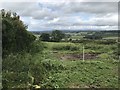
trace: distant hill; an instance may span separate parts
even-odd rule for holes
[[[64,33],[73,33],[86,32],[105,32],[118,33],[120,32],[120,30],[59,30],[62,31]],[[29,31],[35,34],[48,33],[50,33],[54,30],[50,30],[46,31]]]

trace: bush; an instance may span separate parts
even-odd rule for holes
[[[8,12],[3,9],[2,11],[1,9],[2,17],[2,50],[3,54],[2,52],[3,57],[4,57],[10,54],[11,53],[16,53],[24,51],[27,51],[28,49],[28,48],[33,41],[34,43],[35,37],[32,33],[31,33],[27,31],[27,26],[25,25],[24,24],[20,19],[20,16],[15,13],[11,13],[9,10]]]
[[[3,87],[7,87],[9,88],[13,87],[18,86],[21,84],[27,84],[27,82],[29,82],[28,78],[29,78],[27,74],[27,73],[29,69],[29,61],[30,63],[29,59],[30,55],[29,54],[25,54],[24,56],[20,54],[15,54],[17,55],[10,54],[9,56],[3,59],[2,66],[2,71],[3,71],[2,75],[3,79],[2,77],[3,85]]]
[[[115,44],[117,42],[114,40],[112,40],[108,39],[110,40],[105,40],[97,41],[98,44],[105,44],[106,45]]]
[[[93,40],[92,41],[87,39],[82,39],[80,40],[73,40],[70,42],[75,43],[85,43],[83,44],[87,43],[91,43]]]
[[[91,44],[88,45],[87,43],[85,46],[85,49],[98,50],[102,49],[103,47],[99,45],[95,45]]]
[[[30,47],[27,48],[29,48],[28,51],[30,53],[33,55],[39,52],[39,53],[42,52],[45,46],[41,41],[33,41],[35,42],[31,43]]]
[[[29,82],[31,85],[40,83],[40,82],[43,78],[45,73],[45,69],[41,63],[40,64],[41,59],[38,58],[36,59],[33,58],[37,56],[33,56],[37,54],[35,53],[39,53],[43,51],[44,45],[39,41],[35,41],[35,36],[31,33],[26,30],[27,29],[26,25],[24,25],[22,21],[18,18],[21,18],[16,14],[15,13],[11,14],[11,12],[7,12],[4,10],[2,10],[2,37],[3,55],[2,53],[3,57],[2,67],[3,75],[2,73],[3,78],[2,79],[3,83],[3,87],[7,87],[9,88],[16,87],[14,88],[20,87],[18,88],[27,87]],[[38,59],[40,60],[36,65],[35,60],[39,60]],[[35,80],[32,80],[33,79]],[[24,86],[21,86],[22,85]]]
[[[45,67],[47,71],[52,71],[53,69],[54,72],[59,70],[63,70],[66,69],[64,65],[61,63],[55,60],[51,61],[53,60],[45,59],[47,60],[44,60],[41,62],[44,67]]]
[[[107,55],[109,54],[104,53],[102,54],[101,54],[98,56],[102,59],[108,59],[111,58]]]
[[[43,79],[46,75],[47,74],[46,69],[42,64],[41,62],[42,58],[35,58],[38,56],[31,56],[30,54],[26,53],[22,54],[23,55],[19,54],[15,55],[12,54],[8,56],[9,57],[3,59],[2,71],[3,71],[2,75],[3,87],[5,87],[9,88],[13,87],[17,88],[18,86],[22,85],[21,88],[26,87],[24,88],[28,87],[28,83],[32,85],[34,84],[39,85],[42,81]],[[37,60],[37,64],[36,62]]]
[[[69,44],[63,45],[65,44],[61,45],[57,45],[52,48],[54,50],[71,50],[72,51],[79,50],[79,47],[73,44]]]
[[[30,80],[28,76],[27,72],[19,72],[21,73],[13,72],[3,72],[2,83],[3,87],[6,88],[4,87],[9,88],[13,88],[11,87],[18,88],[24,88],[26,86],[27,88],[27,82],[30,82]]]

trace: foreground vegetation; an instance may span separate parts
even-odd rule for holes
[[[41,87],[42,88],[93,88],[91,87],[98,88],[105,88],[110,87],[114,88],[118,87],[118,61],[115,56],[114,58],[112,55],[113,51],[109,52],[102,53],[98,55],[98,58],[92,59],[88,59],[84,61],[79,59],[80,58],[73,58],[73,60],[65,59],[62,58],[64,54],[64,56],[68,54],[79,53],[83,53],[78,51],[81,49],[78,49],[74,51],[67,49],[69,50],[63,50],[55,49],[54,47],[58,46],[58,48],[62,46],[63,47],[62,45],[69,46],[69,44],[72,46],[72,45],[80,48],[82,46],[78,45],[80,46],[75,45],[72,43],[57,43],[45,42],[45,47],[46,49],[42,52],[44,53],[38,53],[34,55],[35,56],[25,53],[27,54],[21,55],[11,55],[7,58],[4,60],[3,65],[6,64],[4,68],[3,75],[4,81],[3,86],[5,83],[5,86],[12,87],[23,88],[23,87],[27,88],[33,85],[37,85]],[[90,52],[92,50],[88,49],[90,50],[86,50],[86,53]],[[110,48],[107,50],[111,49],[111,47],[110,45],[106,47]],[[10,63],[6,63],[9,59]]]
[[[56,87],[73,88],[90,88],[92,87],[97,88],[115,87],[113,88],[118,87],[118,72],[117,74],[118,66],[118,62],[117,55],[115,58],[113,52],[114,54],[115,48],[117,51],[117,49],[116,45],[100,45],[96,43],[95,42],[93,46],[93,42],[89,43],[89,46],[87,43],[85,47],[86,47],[85,53],[99,53],[97,57],[93,59],[88,58],[84,61],[78,57],[74,56],[69,58],[64,56],[69,55],[73,56],[71,55],[76,54],[81,54],[82,52],[82,48],[83,42],[82,44],[66,43],[56,43],[46,42],[46,43],[48,47],[45,52],[49,54],[45,54],[46,56],[50,54],[51,53],[50,57],[46,58],[45,62],[49,62],[50,76],[44,82],[48,88],[50,84],[52,87]],[[73,47],[78,49],[76,49],[72,50]],[[70,49],[68,48],[65,47],[70,47]],[[63,48],[65,49],[62,49]]]
[[[58,37],[53,37],[52,38],[50,34],[45,34],[40,36],[40,40],[36,40],[34,35],[31,33],[27,32],[27,31],[23,23],[20,21],[18,16],[12,17],[11,17],[10,13],[6,14],[5,15],[3,10],[3,17],[4,15],[3,22],[4,20],[3,25],[6,25],[7,28],[3,28],[3,40],[5,40],[3,44],[4,48],[3,47],[3,52],[4,58],[3,56],[2,77],[2,84],[4,89],[9,88],[27,88],[25,89],[32,88],[30,89],[37,88],[118,88],[118,66],[119,62],[118,55],[118,43],[116,34],[109,34],[109,32],[107,32],[98,37],[96,32],[90,32],[68,33],[64,33],[65,37],[61,37],[62,33],[58,30],[53,32],[53,36],[57,33]],[[83,62],[83,45],[84,47],[84,51],[85,59]],[[15,21],[19,23],[17,28],[16,26]],[[94,37],[89,36],[89,34],[93,34]],[[13,27],[9,31],[9,26]],[[22,29],[22,31],[18,32],[19,30],[18,28]],[[106,38],[108,37],[112,37],[112,39]],[[10,42],[7,44],[5,43]],[[13,38],[16,37],[15,39]],[[4,39],[7,38],[6,40]]]

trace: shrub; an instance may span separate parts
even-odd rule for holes
[[[104,53],[102,54],[101,54],[98,56],[102,59],[109,59],[109,58],[108,54]]]
[[[114,40],[112,40],[108,39],[110,40],[105,40],[97,41],[98,44],[105,44],[106,45],[115,44],[117,42]]]
[[[47,71],[53,71],[51,70],[55,71],[62,70],[66,69],[64,65],[60,63],[55,60],[56,61],[52,61],[48,59],[47,61],[47,59],[41,62],[44,67],[45,67]]]
[[[8,12],[3,9],[2,11],[1,9],[2,17],[2,50],[3,54],[2,52],[3,57],[4,57],[9,54],[11,53],[15,53],[23,51],[27,51],[28,50],[27,46],[28,48],[33,41],[34,43],[35,37],[32,33],[31,33],[27,31],[27,26],[25,25],[24,24],[20,19],[20,16],[15,13],[11,13],[10,11]]]
[[[75,43],[91,43],[93,40],[92,41],[88,39],[82,39],[78,40],[73,40],[70,42]]]
[[[21,55],[21,54],[14,55],[12,54],[8,56],[9,57],[3,59],[3,65],[2,69],[3,73],[2,75],[3,87],[5,87],[9,88],[13,87],[17,88],[15,87],[22,85],[25,85],[20,87],[28,87],[28,83],[32,85],[34,84],[38,84],[37,85],[42,82],[43,79],[46,75],[47,74],[46,69],[42,64],[41,62],[42,58],[37,58],[36,60],[36,56],[34,57],[27,53],[25,55],[25,53]],[[37,59],[37,64],[36,62]]]
[[[32,54],[33,55],[39,52],[39,53],[42,52],[45,46],[41,41],[33,41],[35,42],[31,43],[30,47],[28,47],[28,52]]]
[[[66,45],[57,45],[52,48],[54,50],[71,50],[72,51],[79,50],[79,47],[73,44],[68,44]]]

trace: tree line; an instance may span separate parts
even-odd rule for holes
[[[43,41],[47,41],[60,42],[65,36],[65,35],[62,31],[56,30],[54,30],[54,32],[53,30],[51,34],[47,33],[42,33],[39,38],[39,39]]]

